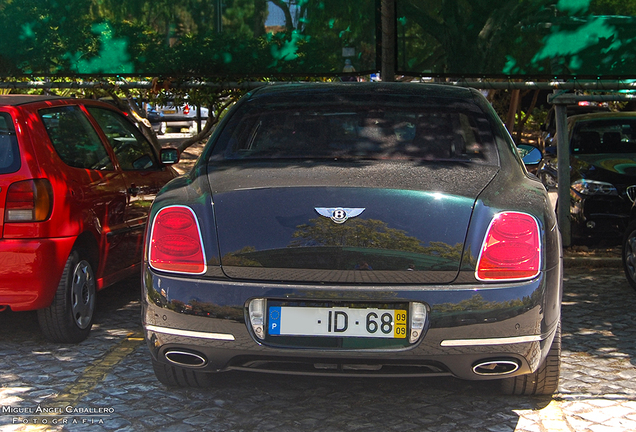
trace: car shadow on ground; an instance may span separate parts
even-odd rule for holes
[[[151,370],[148,350],[144,345],[126,359],[126,368],[137,369],[128,374],[146,374],[145,389],[157,400],[166,401],[162,408],[149,408],[156,413],[152,425],[167,427],[177,414],[187,424],[196,424],[197,430],[267,430],[288,431],[309,430],[332,431],[408,431],[490,431],[541,430],[531,418],[539,418],[540,411],[553,401],[551,396],[504,396],[499,391],[499,383],[495,381],[464,381],[449,377],[415,378],[382,378],[301,376],[266,374],[234,371],[216,374],[212,387],[202,389],[182,388],[168,388],[157,382]],[[109,394],[117,390],[113,387],[117,381],[113,379],[106,383],[102,393]],[[146,402],[140,398],[141,410]]]
[[[277,375],[242,372],[229,372],[216,374],[213,386],[205,389],[167,388],[158,382],[153,373],[148,348],[141,340],[135,350],[124,358],[82,399],[87,406],[105,401],[116,408],[116,414],[109,422],[140,428],[155,427],[181,427],[196,424],[196,430],[268,430],[274,428],[279,431],[315,430],[328,431],[387,430],[510,431],[517,430],[551,402],[551,397],[504,396],[500,394],[498,381],[464,381],[449,377],[415,378],[354,378]],[[42,379],[41,373],[34,376],[30,367],[21,371],[18,365],[38,363],[47,360],[63,368],[65,364],[47,357],[63,355],[66,360],[73,359],[73,374],[59,384],[53,375],[45,385],[59,392],[64,388],[74,388],[73,379],[80,380],[83,374],[81,365],[87,365],[89,369],[130,333],[141,334],[139,280],[132,278],[100,292],[94,328],[87,341],[74,345],[59,346],[44,341],[38,329],[36,312],[8,313],[0,314],[0,349],[8,354],[9,373],[20,388],[40,385],[30,379]],[[28,395],[22,394],[26,402],[30,401]],[[25,344],[34,347],[26,350]]]
[[[258,413],[252,418],[231,427],[237,427],[258,430],[269,424],[275,424],[277,420],[273,413],[286,411],[285,417],[298,419],[284,421],[283,425],[291,429],[301,427],[305,430],[430,430],[474,431],[481,430],[514,431],[519,425],[519,411],[537,411],[550,404],[551,397],[513,397],[500,395],[497,382],[468,382],[450,378],[348,378],[326,377],[297,377],[242,373],[221,374],[213,389],[195,391],[197,395],[188,392],[189,399],[195,403],[197,399],[229,400],[243,398],[247,388],[250,392],[249,401],[265,408],[264,412]]]
[[[140,308],[140,283],[138,277],[132,277],[98,292],[93,327],[94,331],[105,325],[111,325],[124,318],[130,321],[130,316],[134,316],[133,322],[138,323],[138,330],[141,331]],[[48,343],[41,333],[38,322],[37,311],[16,311],[7,310],[0,313],[0,342],[4,340],[21,340],[38,343]],[[88,337],[94,336],[93,332]]]

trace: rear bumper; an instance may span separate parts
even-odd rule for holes
[[[452,375],[464,379],[492,379],[504,376],[480,375],[473,371],[474,366],[482,361],[501,360],[515,362],[519,368],[505,377],[534,372],[545,358],[550,347],[560,318],[561,270],[556,268],[531,281],[515,284],[456,286],[378,286],[360,287],[249,283],[182,278],[157,274],[146,269],[144,273],[142,302],[145,336],[153,357],[160,362],[170,363],[169,357],[174,353],[186,353],[186,359],[203,358],[200,362],[179,365],[204,371],[245,370],[282,373],[332,375],[336,374],[400,376]],[[252,330],[246,305],[254,298],[312,300],[330,297],[355,302],[383,301],[424,302],[429,310],[428,331],[416,342],[407,346],[387,348],[298,347],[278,345],[259,339]]]
[[[8,306],[15,311],[19,311],[40,309],[50,305],[59,283],[66,261],[75,241],[75,237],[64,237],[66,238],[43,239],[0,239],[0,306]]]

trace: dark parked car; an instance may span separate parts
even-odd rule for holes
[[[553,105],[548,112],[545,121],[541,126],[541,133],[539,134],[538,143],[539,148],[544,149],[550,146],[556,145],[556,141],[554,139],[556,135],[556,111]],[[607,102],[581,101],[576,104],[570,105],[567,106],[567,115],[579,115],[591,113],[606,112],[610,112],[610,107]]]
[[[176,172],[166,164],[177,162],[176,150],[154,148],[127,117],[111,105],[97,101],[40,96],[8,95],[0,97],[0,310],[11,309],[15,311],[37,310],[40,325],[45,336],[54,341],[65,342],[78,342],[86,338],[91,329],[97,291],[128,276],[138,274],[140,266],[144,231],[151,202],[161,187],[176,176]]]
[[[605,240],[618,244],[626,228],[631,206],[635,196],[633,192],[636,187],[636,113],[631,112],[617,113],[596,113],[568,117],[568,134],[570,138],[570,205],[572,236],[573,241],[577,242]],[[547,187],[557,187],[557,164],[556,147],[548,147],[543,161],[537,174]]]
[[[426,376],[448,375],[471,380],[502,379],[504,392],[518,394],[545,394],[556,390],[559,374],[562,273],[560,234],[544,186],[526,173],[513,142],[487,100],[474,90],[408,83],[273,84],[253,91],[236,104],[212,136],[190,175],[170,182],[153,203],[144,257],[143,282],[143,323],[156,377],[166,385],[201,386],[213,383],[213,372],[232,370],[333,375]]]

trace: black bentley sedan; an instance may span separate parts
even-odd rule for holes
[[[157,379],[169,386],[207,386],[214,382],[214,372],[233,370],[301,374],[372,376],[453,376],[470,380],[502,379],[502,391],[511,394],[548,394],[556,391],[559,376],[562,269],[560,234],[544,186],[526,172],[512,141],[493,109],[477,91],[436,85],[403,83],[271,84],[249,93],[234,106],[214,133],[192,171],[168,184],[153,203],[146,239],[143,276],[143,324]]]

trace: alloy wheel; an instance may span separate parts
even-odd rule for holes
[[[94,311],[95,299],[95,280],[89,263],[83,260],[78,263],[75,268],[72,280],[71,293],[71,305],[73,318],[80,329],[85,329],[90,325]]]

